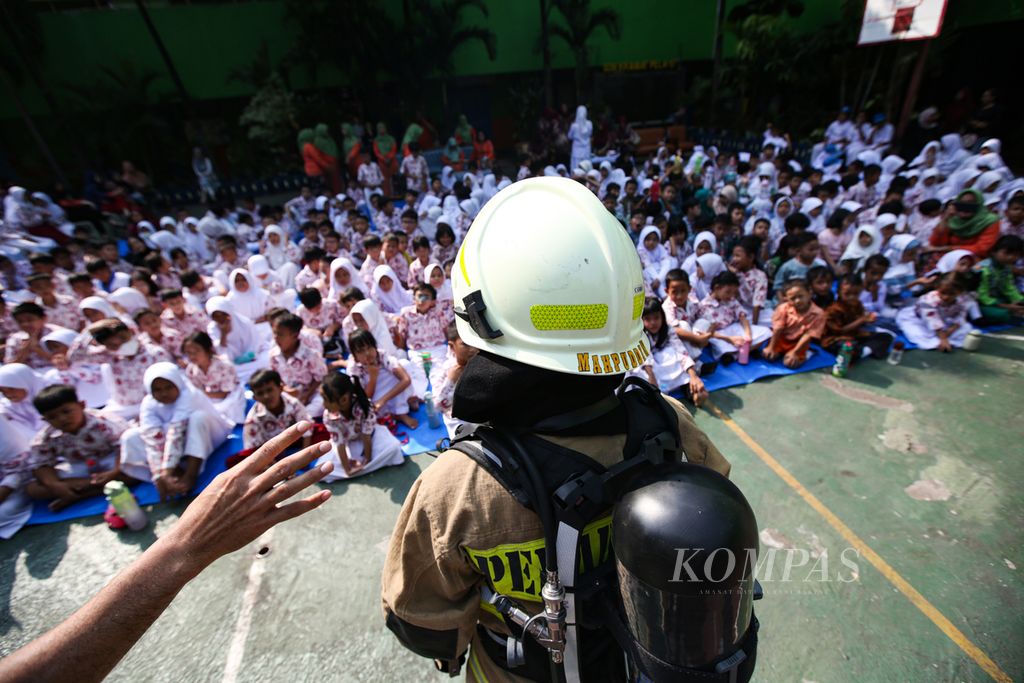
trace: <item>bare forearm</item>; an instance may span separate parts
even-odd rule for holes
[[[31,681],[38,683],[73,680],[77,683],[102,681],[170,603],[185,584],[200,572],[201,567],[193,566],[192,560],[175,549],[171,540],[160,539],[139,558],[121,572],[92,599],[57,627],[0,662],[0,682]],[[64,653],[60,658],[51,655],[58,651]]]

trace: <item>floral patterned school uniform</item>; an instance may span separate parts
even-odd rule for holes
[[[400,287],[404,285],[408,279],[409,269],[409,264],[401,253],[396,253],[392,258],[387,261],[387,265],[389,265],[398,277],[400,281],[393,284]]]
[[[303,420],[309,421],[310,417],[305,407],[299,400],[287,394],[282,394],[283,409],[280,415],[275,415],[262,403],[255,403],[245,418],[243,429],[243,447],[248,450],[257,448],[276,436],[292,425]]]
[[[314,382],[319,383],[327,373],[326,365],[322,353],[322,347],[318,343],[318,348],[313,348],[300,342],[291,357],[285,357],[279,347],[275,344],[269,352],[270,368],[280,375],[284,384],[290,387],[304,387]],[[323,400],[317,390],[307,406],[307,412],[313,417],[320,417],[323,412]]]
[[[458,251],[458,246],[453,242],[452,244],[446,247],[438,243],[433,246],[431,252],[431,261],[443,265],[454,259]]]
[[[405,338],[411,360],[422,368],[424,363],[423,354],[429,352],[431,360],[430,381],[435,387],[440,381],[441,366],[447,355],[447,339],[446,332],[449,322],[449,318],[444,308],[436,303],[427,313],[419,313],[414,305],[403,307],[396,318],[399,330]]]
[[[205,332],[210,321],[207,315],[203,312],[197,310],[190,305],[186,305],[184,317],[180,318],[176,317],[170,309],[163,310],[160,315],[162,326],[175,330],[182,338],[184,338],[196,332]]]
[[[741,336],[745,333],[740,321],[741,316],[745,316],[746,312],[737,298],[723,303],[710,294],[701,301],[699,308],[699,319],[715,326],[716,333],[728,336]],[[713,337],[709,343],[713,355],[716,359],[726,353],[734,353],[739,350],[731,343]],[[771,337],[771,329],[767,327],[750,323],[750,327],[752,336],[751,347],[755,348]]]
[[[245,402],[244,388],[240,382],[234,365],[226,357],[219,355],[212,355],[210,361],[210,365],[206,372],[193,363],[189,363],[185,369],[185,374],[188,380],[197,388],[204,393],[211,392],[228,392],[227,396],[222,399],[210,399],[219,412],[235,424],[241,423],[244,419],[245,409]]]
[[[380,366],[373,395],[370,400],[374,403],[396,386],[399,381],[395,374],[395,370],[401,367],[400,361],[386,353],[378,352]],[[381,415],[403,415],[409,413],[408,399],[414,395],[412,383],[406,390],[391,399],[386,405]],[[370,377],[368,367],[356,361],[349,370],[349,374],[354,377],[358,377],[363,387],[367,387]]]
[[[950,305],[943,303],[936,289],[920,297],[913,306],[905,307],[899,310],[896,320],[907,339],[922,349],[929,350],[937,348],[940,342],[937,332],[956,324],[960,326],[949,338],[951,346],[961,348],[967,335],[973,328],[967,321],[968,312],[973,302],[969,295],[962,294]]]
[[[324,412],[324,425],[328,431],[333,449],[318,460],[317,465],[332,461],[336,467],[323,481],[327,482],[350,478],[341,465],[338,448],[345,448],[348,460],[353,463],[364,463],[364,469],[358,472],[358,476],[389,466],[401,465],[405,462],[400,443],[384,426],[377,424],[377,417],[372,406],[366,412],[353,400],[351,420],[341,414],[330,411]],[[364,462],[363,436],[372,436],[371,448],[372,452],[370,462]]]
[[[326,297],[328,293],[328,283],[322,273],[314,273],[307,264],[295,277],[295,289],[300,292],[306,288],[314,288],[320,291],[322,297]]]
[[[28,468],[33,470],[46,466],[55,467],[60,478],[88,477],[90,473],[89,461],[93,459],[100,470],[108,471],[114,468],[120,448],[120,440],[128,425],[115,415],[104,414],[92,409],[85,409],[85,425],[76,433],[66,433],[47,424],[33,439],[29,448]]]
[[[756,267],[746,271],[734,271],[740,282],[737,298],[750,319],[755,306],[760,308],[758,322],[763,325],[770,322],[772,313],[771,307],[767,307],[768,282],[767,275]]]
[[[105,363],[109,365],[111,400],[103,409],[104,416],[112,413],[123,419],[131,419],[137,417],[143,399],[148,393],[143,381],[146,370],[155,363],[164,361],[173,362],[171,357],[162,347],[140,342],[139,352],[129,357],[116,355],[101,347],[87,347],[83,345],[72,349],[68,355],[69,362]]]
[[[56,303],[53,307],[44,305],[40,299],[36,301],[45,309],[48,323],[61,327],[78,331],[82,330],[85,324],[85,319],[79,310],[77,300],[70,296],[55,294]]]
[[[22,349],[30,344],[30,338],[28,333],[19,330],[8,335],[4,349],[4,363],[15,363],[15,359]],[[47,369],[51,367],[49,360],[42,357],[32,351],[23,362],[33,369]],[[40,334],[40,339],[61,329],[54,325],[47,323]]]
[[[139,335],[139,340],[145,344],[158,346],[168,353],[171,357],[176,359],[182,355],[182,346],[183,338],[177,331],[167,327],[161,326],[161,340],[158,342],[151,337],[148,333],[144,332]]]
[[[674,332],[678,328],[688,332],[706,332],[710,325],[709,321],[702,321],[699,317],[699,307],[700,303],[691,291],[685,307],[680,307],[670,298],[666,298],[662,305],[666,319],[666,323],[670,328],[672,335],[677,337]],[[703,347],[680,340],[687,352],[694,360],[698,359],[703,351]],[[637,375],[646,379],[646,374]]]
[[[321,303],[318,311],[314,312],[304,306],[300,306],[297,311],[297,315],[302,319],[305,326],[321,332],[333,324],[341,325],[345,317],[345,313],[340,303],[332,300],[323,299]]]

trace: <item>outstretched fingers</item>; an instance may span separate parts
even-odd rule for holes
[[[306,513],[318,507],[328,500],[331,496],[331,491],[324,489],[312,494],[304,499],[274,508],[268,515],[268,520],[272,526]]]
[[[266,494],[266,501],[272,505],[276,505],[287,500],[300,491],[321,480],[335,468],[332,462],[325,462],[318,467],[311,469],[299,476],[288,480],[273,488]]]
[[[264,472],[253,479],[252,488],[261,493],[273,488],[280,482],[284,481],[317,458],[330,450],[331,446],[330,442],[320,442],[275,463]]]
[[[267,442],[248,458],[238,465],[241,472],[255,477],[268,468],[275,458],[294,442],[305,434],[312,426],[311,422],[303,420],[288,428],[278,435]]]

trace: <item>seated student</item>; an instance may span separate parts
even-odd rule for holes
[[[413,290],[415,304],[402,308],[396,318],[399,334],[409,352],[410,360],[421,368],[429,361],[431,365],[430,379],[432,386],[436,386],[440,381],[441,368],[446,357],[448,345],[445,331],[449,322],[449,317],[443,308],[437,305],[436,292],[430,284],[419,284]]]
[[[0,395],[4,396],[0,404],[0,416],[6,419],[15,430],[22,434],[27,441],[31,441],[44,425],[42,418],[33,405],[34,398],[49,382],[45,376],[22,363],[9,363],[0,366]]]
[[[26,485],[26,491],[33,499],[52,500],[48,507],[53,511],[58,511],[80,500],[102,494],[104,484],[116,479],[132,485],[135,481],[120,469],[121,437],[128,427],[126,423],[114,415],[86,408],[73,387],[65,385],[52,385],[39,392],[32,402],[47,424],[30,443],[28,465],[35,479]]]
[[[393,416],[397,421],[414,430],[418,425],[418,421],[409,415],[410,408],[409,400],[415,398],[409,373],[405,370],[396,358],[379,350],[374,335],[364,329],[359,329],[349,337],[348,344],[353,361],[349,368],[349,374],[359,379],[373,403],[374,411],[382,417]]]
[[[244,450],[230,459],[229,466],[233,465],[279,434],[292,425],[304,420],[309,421],[310,417],[305,407],[299,400],[284,392],[284,385],[279,374],[272,370],[259,370],[252,375],[249,382],[255,402],[245,417],[243,429],[243,442]],[[312,433],[304,438],[302,445],[306,447],[311,443]]]
[[[785,366],[791,368],[799,367],[807,360],[809,347],[812,342],[820,339],[824,331],[825,323],[825,316],[823,311],[812,302],[810,291],[804,279],[794,279],[786,282],[780,289],[778,293],[782,301],[773,314],[771,339],[762,352],[763,356],[770,361],[781,357]]]
[[[662,304],[667,324],[671,331],[679,338],[687,352],[698,365],[697,372],[701,372],[699,357],[713,335],[707,322],[700,321],[698,315],[699,300],[693,295],[689,277],[682,269],[672,269],[666,275],[666,286],[668,295]]]
[[[262,255],[252,255],[247,261],[247,266],[253,281],[268,297],[272,306],[282,306],[289,307],[294,306],[296,295],[295,289],[287,286],[276,273],[271,271],[269,263],[266,257]]]
[[[648,294],[662,298],[664,297],[663,285],[665,276],[673,266],[669,252],[661,243],[661,232],[656,226],[648,225],[641,233],[637,248],[638,253],[643,270],[645,285]]]
[[[86,273],[74,273],[68,277],[68,284],[72,291],[72,296],[79,301],[83,300],[88,297],[97,296],[97,291],[91,278]]]
[[[922,288],[932,284],[935,276],[917,277],[916,264],[917,258],[921,251],[921,243],[910,234],[898,234],[893,237],[888,244],[885,253],[891,264],[883,278],[887,291],[887,296],[895,301],[911,294],[918,294]]]
[[[731,271],[735,273],[740,281],[740,285],[738,298],[748,315],[750,321],[754,324],[764,324],[759,321],[770,321],[772,311],[770,307],[766,308],[768,289],[768,280],[766,274],[757,268],[756,261],[757,255],[760,249],[760,241],[754,236],[744,236],[733,248],[729,265]]]
[[[305,289],[312,287],[318,289],[323,296],[328,292],[326,273],[322,271],[322,267],[325,253],[319,246],[312,246],[303,252],[303,267],[295,277],[295,289],[300,292]]]
[[[942,203],[937,199],[926,199],[918,204],[915,210],[909,217],[907,223],[908,232],[923,244],[928,243],[932,233],[942,219]]]
[[[322,344],[318,336],[313,344],[302,343],[303,323],[301,318],[285,310],[273,316],[272,323],[274,343],[269,353],[270,369],[275,370],[282,378],[285,384],[285,391],[301,401],[313,418],[320,417],[323,409],[318,394],[318,387],[327,370],[322,353]]]
[[[693,253],[684,258],[679,268],[691,276],[696,275],[697,265],[697,259],[702,256],[709,253],[717,253],[717,239],[713,233],[709,231],[705,231],[698,234],[694,240],[694,249]]]
[[[303,252],[303,261],[308,265],[309,261],[306,257],[308,250],[321,247],[321,238],[320,238],[317,225],[311,221],[306,220],[299,226],[303,236],[297,243],[298,248]],[[338,220],[341,220],[341,215]]]
[[[86,262],[86,271],[92,278],[93,284],[97,291],[105,293],[110,293],[120,288],[129,286],[131,281],[130,276],[127,272],[113,272],[107,262],[101,259],[94,259]]]
[[[187,360],[185,375],[193,385],[207,396],[221,414],[234,424],[241,423],[244,417],[246,399],[243,386],[239,381],[235,367],[227,358],[216,354],[212,340],[206,332],[196,332],[186,337],[181,346],[181,353]]]
[[[866,312],[875,314],[879,325],[891,326],[895,323],[896,310],[887,303],[888,290],[884,281],[884,274],[889,270],[890,262],[886,257],[880,254],[874,254],[865,260],[862,272],[863,276],[861,296],[861,300]]]
[[[46,369],[52,366],[50,354],[41,343],[42,337],[61,328],[49,323],[45,310],[39,304],[32,302],[23,302],[13,308],[12,317],[20,330],[8,336],[4,351],[4,363],[22,363],[36,369]]]
[[[266,323],[268,310],[275,305],[269,294],[260,287],[255,278],[248,270],[239,268],[232,271],[229,282],[231,290],[227,297],[227,299],[238,313],[245,316],[255,325]]]
[[[269,360],[267,356],[267,344],[263,336],[245,316],[236,313],[230,301],[223,297],[214,297],[206,303],[206,311],[212,319],[206,330],[214,343],[217,353],[225,355],[235,365],[240,382],[244,384],[254,371],[267,367]]]
[[[907,306],[899,310],[896,319],[901,331],[907,339],[922,349],[929,350],[938,349],[944,352],[950,352],[955,348],[961,347],[967,335],[973,328],[966,320],[973,301],[967,294],[963,279],[955,273],[948,273],[941,277],[936,288],[917,299],[913,306]]]
[[[443,220],[437,222],[435,236],[436,244],[432,247],[430,261],[441,264],[445,264],[454,259],[458,251],[458,246],[454,231],[450,225]]]
[[[821,346],[836,356],[845,343],[852,347],[850,358],[851,363],[856,363],[860,358],[869,356],[879,359],[885,358],[894,337],[890,332],[873,330],[872,325],[877,321],[877,315],[866,311],[861,301],[862,283],[859,275],[849,274],[840,278],[837,298],[825,311],[825,330],[822,337]]]
[[[185,271],[181,276],[183,299],[194,309],[201,312],[205,310],[205,306],[208,300],[216,295],[223,294],[224,290],[222,286],[211,278],[206,277],[195,271]]]
[[[90,325],[87,329],[90,337],[96,344],[76,343],[68,354],[68,363],[73,364],[78,362],[97,363],[107,363],[111,376],[111,399],[103,409],[103,414],[113,414],[125,420],[137,418],[146,390],[142,381],[148,368],[158,362],[171,361],[171,356],[160,347],[139,340],[124,323],[118,320],[108,319]],[[88,338],[80,338],[79,342],[87,342]]]
[[[381,239],[377,235],[370,234],[362,237],[362,245],[365,252],[366,256],[359,270],[366,291],[369,292],[374,284],[374,272],[378,266],[385,265],[381,253],[383,246]]]
[[[403,239],[407,239],[404,233],[396,232],[388,232],[383,239],[383,244],[382,257],[385,265],[389,265],[397,276],[396,283],[403,289],[408,278],[409,265],[402,252],[401,245]]]
[[[53,325],[79,331],[84,327],[85,320],[78,308],[77,301],[73,297],[55,293],[54,289],[53,276],[48,274],[36,274],[28,277],[26,281],[29,291],[36,296],[36,301],[44,310],[48,322]]]
[[[809,232],[802,232],[795,236],[791,243],[792,248],[796,250],[794,257],[782,263],[775,275],[774,282],[774,288],[776,292],[776,301],[781,301],[779,294],[783,284],[792,279],[804,279],[809,269],[817,265],[825,265],[824,261],[818,258],[820,247],[816,234]]]
[[[233,425],[217,411],[204,393],[193,387],[173,362],[158,362],[149,367],[141,384],[146,394],[141,403],[138,427],[129,428],[122,436],[121,471],[136,479],[153,482],[160,494],[161,500],[190,493],[208,457],[229,435]]]
[[[180,289],[164,289],[159,294],[164,309],[160,314],[162,325],[177,332],[180,337],[184,338],[196,332],[204,332],[209,323],[209,319],[204,310],[197,309],[186,301]]]
[[[162,347],[176,362],[181,356],[181,344],[184,338],[175,330],[162,325],[163,320],[155,311],[148,309],[141,309],[133,314],[133,319],[140,331],[139,339],[144,343]]]
[[[412,298],[407,290],[402,287],[399,278],[391,267],[387,265],[381,265],[376,268],[373,273],[374,282],[371,289],[371,298],[384,314],[398,315],[404,307],[412,305]]]
[[[406,282],[407,286],[411,291],[416,285],[425,282],[425,270],[430,264],[430,242],[425,236],[418,236],[412,240],[412,248],[415,257],[409,265],[408,274]]]
[[[698,311],[699,318],[708,323],[713,334],[710,343],[712,354],[716,360],[725,356],[727,361],[731,361],[741,346],[748,342],[753,349],[771,337],[772,331],[767,326],[751,325],[743,308],[738,299],[739,281],[735,274],[724,270],[713,278],[711,293],[701,301]]]
[[[755,261],[759,268],[765,266],[772,256],[771,221],[768,217],[757,217],[752,219],[750,232],[745,236],[758,238],[759,242],[758,252],[755,256]]]
[[[711,293],[711,284],[715,277],[726,269],[725,261],[716,253],[707,253],[697,257],[695,273],[689,277],[694,296],[699,302]]]
[[[31,516],[33,507],[31,500],[25,492],[25,484],[30,476],[28,470],[28,451],[29,439],[11,426],[5,418],[0,417],[0,539],[7,540],[21,529]]]
[[[439,383],[434,385],[433,400],[437,408],[442,414],[444,422],[449,438],[454,438],[456,431],[460,425],[472,425],[452,415],[455,387],[469,360],[477,354],[479,350],[466,344],[459,335],[456,324],[453,320],[446,328],[446,336],[448,340],[448,354],[441,368],[441,378]]]
[[[980,274],[980,282],[977,293],[977,299],[984,321],[989,324],[1000,324],[1017,323],[1024,315],[1024,294],[1018,289],[1013,270],[1014,264],[1024,256],[1024,240],[1016,235],[1004,234],[998,238],[988,258],[979,264]]]
[[[309,287],[299,293],[300,306],[297,311],[297,315],[301,318],[306,327],[316,332],[321,339],[323,354],[335,358],[344,353],[344,345],[339,333],[345,314],[340,303],[336,301],[323,299],[319,290]]]
[[[852,239],[850,228],[856,219],[852,213],[840,208],[833,212],[828,218],[825,224],[825,229],[818,233],[818,238],[821,249],[820,256],[834,272],[839,272],[841,258]]]
[[[700,376],[694,360],[686,350],[680,340],[671,330],[667,322],[661,302],[654,298],[648,298],[645,302],[642,318],[646,335],[651,353],[641,367],[629,373],[644,378],[664,393],[668,393],[683,388],[691,400],[698,406],[708,395]]]
[[[1020,194],[1020,190],[1013,191],[1007,202],[1003,217],[1001,223],[1001,233],[1015,235],[1024,239],[1024,195]]]
[[[815,266],[808,270],[805,279],[811,293],[813,303],[823,310],[829,306],[834,302],[835,298],[833,291],[833,285],[834,279],[832,271],[826,266]]]
[[[329,264],[328,291],[326,298],[341,304],[341,292],[350,287],[358,287],[362,292],[363,284],[361,275],[349,259],[343,257],[334,259]],[[342,305],[347,311],[347,306]]]
[[[424,282],[431,285],[436,290],[438,306],[444,309],[449,321],[454,321],[455,317],[454,312],[454,303],[451,283],[446,273],[444,268],[441,264],[432,262],[425,268],[425,278]]]
[[[40,340],[51,354],[51,360],[57,376],[53,383],[67,384],[74,387],[89,408],[100,408],[109,401],[110,392],[103,380],[102,366],[96,363],[78,362],[72,364],[67,361],[68,353],[80,334],[68,329],[60,329],[45,336]]]
[[[328,482],[346,479],[371,472],[384,467],[402,465],[405,461],[400,442],[383,426],[377,423],[377,415],[361,385],[359,378],[337,373],[333,373],[325,379],[320,390],[324,407],[324,425],[329,433],[333,448],[316,462],[317,467],[328,461],[334,463],[335,469],[322,480]]]

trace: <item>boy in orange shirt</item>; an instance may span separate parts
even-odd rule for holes
[[[781,293],[785,301],[775,309],[772,318],[772,337],[761,353],[768,360],[775,360],[781,356],[785,367],[796,368],[806,362],[808,349],[812,341],[819,340],[824,332],[826,318],[823,310],[812,302],[810,292],[805,280],[793,279],[784,284]]]

